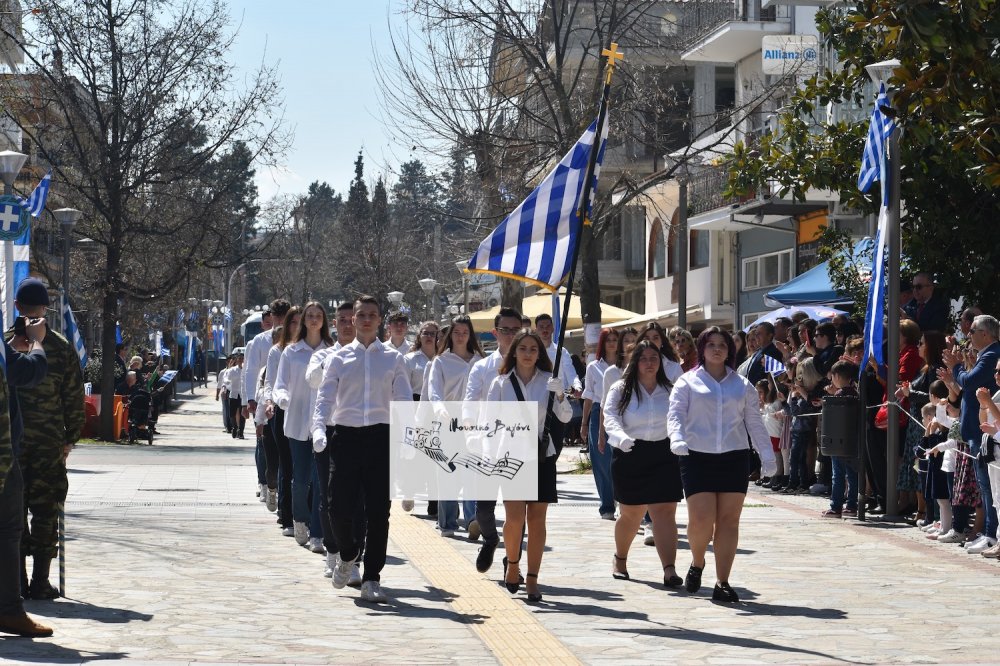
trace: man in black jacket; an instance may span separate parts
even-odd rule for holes
[[[768,376],[763,363],[764,356],[768,356],[781,362],[783,357],[781,353],[774,344],[774,326],[768,322],[761,322],[755,328],[759,347],[752,359],[747,371],[747,380],[754,385]]]

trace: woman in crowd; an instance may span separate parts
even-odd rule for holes
[[[469,373],[473,365],[483,357],[471,320],[466,314],[453,318],[447,337],[443,338],[437,347],[438,354],[430,362],[425,373],[427,377],[427,391],[424,398],[432,402],[447,401],[463,401]],[[458,502],[449,500],[438,502],[438,521],[442,536],[453,536],[458,527]],[[462,503],[470,539],[478,539],[478,526],[475,522],[475,502],[467,500]]]
[[[639,341],[648,340],[660,351],[665,374],[671,382],[675,382],[684,372],[676,352],[670,342],[664,329],[656,321],[650,321],[642,330],[639,335]]]
[[[921,333],[918,323],[909,319],[902,319],[899,324],[899,383],[911,382],[917,378],[926,363],[922,357],[918,344],[921,338]],[[900,515],[907,516],[916,512],[918,508],[917,499],[919,487],[917,476],[910,468],[910,473],[898,475],[897,489],[902,491],[899,495]],[[904,413],[899,414],[900,431],[899,439],[901,449],[898,453],[900,460],[906,460],[907,454],[904,444],[910,440],[911,425],[920,431],[921,438],[924,430],[912,423]],[[909,401],[904,398],[901,403],[903,410],[909,410]],[[882,401],[890,400],[888,386]],[[909,465],[913,465],[913,454],[908,455]],[[920,413],[918,409],[917,414],[918,420]]]
[[[278,521],[284,536],[294,537],[292,476],[294,467],[289,441],[284,429],[285,410],[277,406],[272,399],[272,389],[283,351],[292,341],[294,335],[301,323],[301,308],[293,305],[286,314],[280,325],[273,329],[272,337],[273,345],[269,351],[265,368],[265,394],[267,402],[266,411],[279,461],[278,488]]]
[[[242,413],[242,404],[241,404],[243,388],[242,383],[242,374],[244,359],[243,353],[237,353],[234,365],[226,375],[225,386],[228,392],[230,408],[232,415],[232,422],[233,426],[232,435],[234,439],[238,438],[244,439],[245,420]]]
[[[526,589],[529,601],[540,601],[542,596],[538,589],[538,576],[546,539],[546,517],[548,504],[557,502],[556,479],[556,449],[550,435],[539,448],[544,447],[545,458],[538,461],[538,496],[534,502],[504,500],[505,516],[503,537],[506,553],[504,560],[504,584],[512,594],[519,589],[521,536],[526,522],[528,527]],[[536,401],[538,405],[537,426],[539,434],[544,430],[549,393],[554,394],[552,415],[562,423],[568,423],[573,411],[565,397],[562,380],[551,376],[552,367],[541,338],[535,333],[523,330],[514,340],[499,370],[499,376],[493,380],[488,395],[488,401]]]
[[[748,486],[750,454],[747,444],[747,434],[761,460],[764,476],[774,476],[775,462],[768,434],[759,412],[757,390],[733,370],[735,346],[729,333],[712,326],[700,335],[697,344],[699,368],[683,375],[676,383],[671,393],[668,423],[671,450],[680,457],[681,476],[688,507],[688,540],[692,555],[692,562],[685,580],[685,588],[692,593],[700,588],[708,543],[712,540],[715,558],[717,582],[713,594],[714,601],[737,602],[739,597],[728,582],[737,549],[740,517]]]
[[[608,391],[613,384],[622,378],[623,369],[628,363],[630,356],[638,339],[638,333],[635,328],[630,326],[620,330],[617,360],[606,369],[601,381],[602,391],[600,404],[605,404]],[[606,455],[606,433],[603,422],[604,417],[602,408],[599,412],[598,452]]]
[[[747,335],[743,330],[739,330],[734,333],[733,337],[736,348],[736,353],[734,362],[736,367],[739,368],[747,359]]]
[[[587,365],[585,375],[584,390],[581,396],[583,403],[580,437],[588,446],[593,474],[600,501],[599,513],[602,519],[614,520],[615,516],[614,494],[611,473],[611,451],[599,449],[601,422],[601,401],[604,395],[603,377],[610,365],[617,362],[619,353],[619,334],[608,327],[601,331],[598,339],[596,359]]]
[[[285,412],[283,426],[284,434],[288,441],[292,460],[292,499],[293,533],[297,543],[308,546],[313,552],[323,553],[321,520],[319,513],[320,498],[316,464],[313,452],[310,431],[317,390],[310,387],[306,381],[305,373],[310,359],[315,352],[333,345],[326,313],[321,303],[313,301],[306,304],[297,327],[291,335],[282,334],[285,341],[272,390],[272,402]]]
[[[692,370],[697,364],[697,352],[695,348],[694,338],[689,331],[679,326],[675,326],[670,329],[668,336],[669,340],[676,352],[684,372]]]
[[[615,550],[612,572],[613,578],[628,580],[627,557],[638,528],[647,508],[656,532],[655,544],[661,565],[664,585],[678,588],[683,582],[676,572],[675,564],[677,543],[676,506],[683,497],[677,456],[671,452],[664,413],[668,410],[671,385],[664,372],[659,351],[650,341],[642,341],[636,346],[622,379],[610,388],[604,408],[608,442],[613,448],[612,474],[614,479],[615,497],[619,501],[620,515],[615,527]]]

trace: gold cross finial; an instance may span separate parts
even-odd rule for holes
[[[612,42],[609,49],[602,49],[602,56],[607,58],[606,73],[606,83],[610,83],[611,78],[618,60],[623,60],[624,56],[623,52],[619,51],[617,43]]]

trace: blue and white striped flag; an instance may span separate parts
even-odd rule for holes
[[[193,368],[195,353],[195,348],[196,334],[191,331],[185,331],[185,348],[184,365],[186,365]]]
[[[25,209],[30,213],[32,217],[37,217],[44,211],[51,182],[51,169],[41,180],[24,203]]]
[[[786,371],[787,369],[785,365],[780,361],[768,355],[763,355],[762,360],[765,371],[772,375],[776,375]]]
[[[858,188],[866,193],[877,179],[881,184],[881,204],[878,220],[864,330],[863,354],[860,365],[862,374],[870,358],[874,357],[878,364],[884,364],[883,343],[885,333],[883,324],[886,294],[886,272],[888,232],[889,180],[887,169],[887,157],[888,141],[895,128],[895,122],[882,112],[882,106],[889,107],[884,84],[882,84],[876,100],[863,153],[861,171],[858,178]]]
[[[25,279],[29,277],[31,228],[26,224],[23,233],[12,242],[13,256],[13,268],[7,266],[2,252],[0,252],[0,291],[3,295],[2,299],[3,321],[12,323],[18,315],[17,311],[13,304],[17,286]]]
[[[554,291],[566,278],[570,269],[579,227],[579,207],[589,160],[597,132],[596,119],[569,152],[524,201],[498,225],[494,231],[482,242],[466,268],[470,272],[488,273],[523,280]],[[604,156],[608,131],[607,120],[602,130],[593,183],[595,191],[601,163]],[[592,199],[586,203],[588,215],[592,204]]]
[[[67,340],[71,343],[77,354],[82,368],[84,368],[88,360],[88,356],[83,339],[75,321],[68,299],[63,299],[62,314],[64,329],[64,334]]]

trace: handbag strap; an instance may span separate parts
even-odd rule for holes
[[[524,395],[521,388],[513,370],[509,375],[512,385],[513,389],[518,401],[525,401]]]

